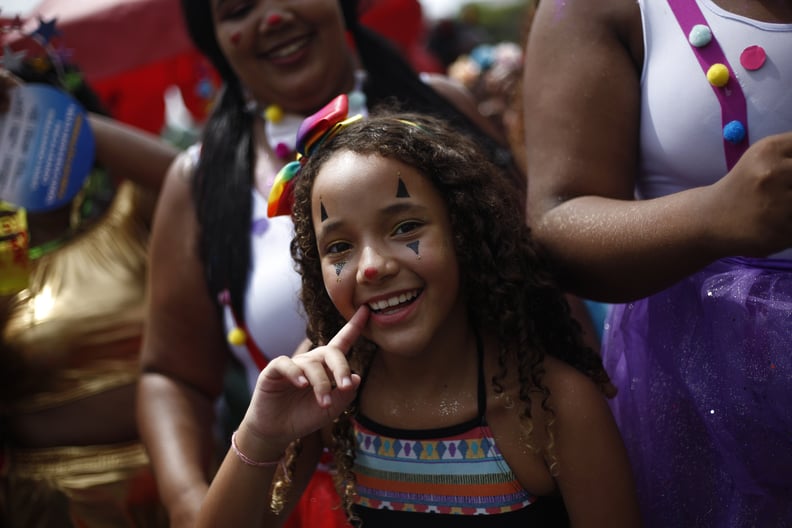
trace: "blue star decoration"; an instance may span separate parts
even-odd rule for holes
[[[39,17],[39,26],[30,36],[41,40],[44,46],[55,36],[60,36],[63,34],[55,27],[57,20],[56,18],[46,21]]]
[[[28,51],[23,50],[15,53],[6,43],[3,48],[3,53],[1,58],[0,56],[0,65],[7,70],[18,71],[20,70]]]

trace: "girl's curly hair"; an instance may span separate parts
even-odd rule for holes
[[[517,365],[525,437],[530,438],[532,429],[530,395],[540,393],[543,406],[551,418],[543,425],[548,433],[547,451],[554,471],[552,413],[548,403],[549,391],[542,381],[544,356],[551,355],[571,365],[592,379],[606,395],[612,387],[598,355],[583,344],[580,327],[571,317],[564,295],[555,282],[546,259],[533,240],[523,217],[520,197],[505,175],[493,165],[475,144],[439,120],[428,116],[387,111],[351,125],[326,143],[306,161],[295,186],[293,216],[296,235],[292,243],[292,254],[302,277],[302,300],[308,316],[308,336],[316,344],[328,342],[345,323],[328,296],[323,282],[311,211],[311,192],[316,176],[326,161],[340,151],[349,151],[363,155],[377,155],[410,165],[426,176],[444,199],[449,214],[469,318],[481,332],[494,335],[498,341],[500,370],[492,377],[496,390],[502,392],[508,366]],[[354,441],[351,434],[350,416],[354,410],[338,418],[333,430],[338,487],[349,515],[354,494]],[[365,373],[376,345],[361,338],[349,355],[352,369]]]

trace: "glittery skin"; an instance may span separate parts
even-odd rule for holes
[[[336,274],[337,276],[341,276],[340,275],[347,263],[346,262],[343,262],[335,264],[335,268]]]

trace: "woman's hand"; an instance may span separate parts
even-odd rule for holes
[[[361,380],[360,376],[351,372],[346,355],[361,333],[369,314],[367,307],[361,306],[348,322],[328,344],[292,357],[282,356],[271,361],[259,376],[250,406],[244,419],[246,428],[261,438],[266,438],[269,445],[278,444],[285,446],[295,439],[305,436],[327,425],[344,411],[353,400]]]
[[[730,172],[723,178],[711,186],[704,218],[710,217],[714,223],[713,233],[719,243],[729,244],[729,254],[762,257],[792,247],[792,131],[767,137],[758,141],[749,148]]]

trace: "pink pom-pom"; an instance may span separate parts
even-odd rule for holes
[[[275,150],[276,155],[281,159],[285,159],[290,156],[292,151],[287,144],[281,142],[276,145]]]

